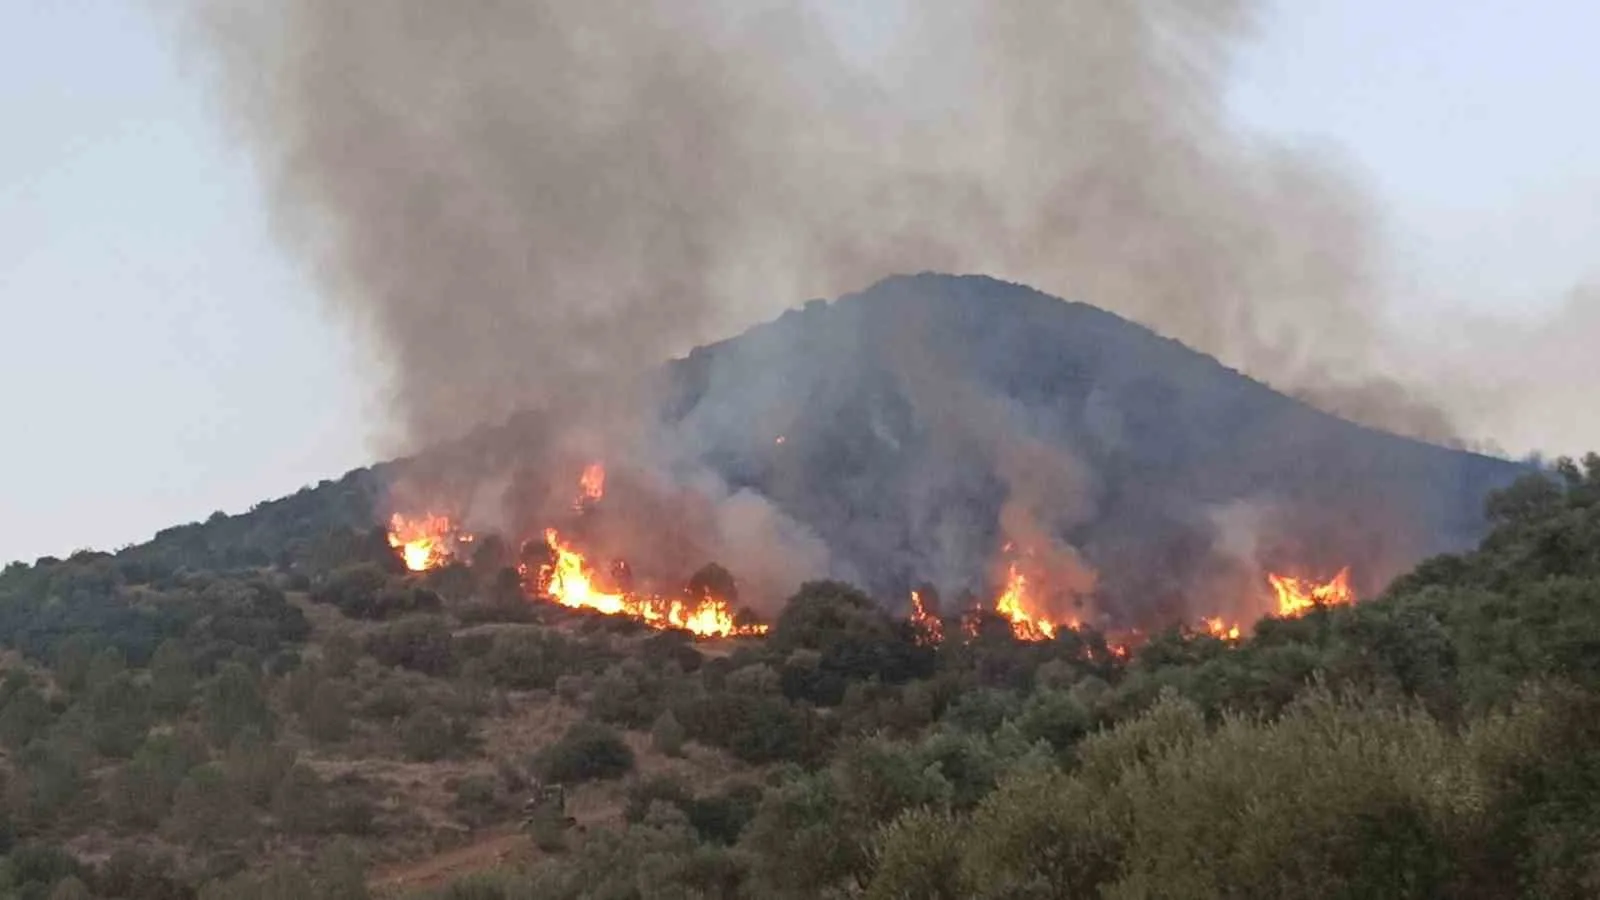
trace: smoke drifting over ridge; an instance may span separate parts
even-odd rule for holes
[[[904,4],[867,62],[846,51],[821,0],[618,0],[433,3],[429,0],[186,0],[196,13],[229,111],[264,173],[282,235],[314,262],[329,303],[371,339],[388,365],[403,450],[427,447],[519,409],[543,409],[539,432],[567,462],[603,455],[627,468],[633,487],[591,538],[624,549],[641,570],[724,559],[769,598],[806,576],[856,577],[802,521],[825,522],[941,588],[972,587],[973,570],[997,562],[981,526],[983,490],[959,465],[975,459],[995,471],[999,536],[1073,601],[1107,583],[1091,562],[1146,547],[1070,546],[1061,536],[1099,513],[1095,471],[1073,453],[1028,435],[1004,400],[953,386],[916,342],[885,348],[934,441],[961,450],[913,472],[897,511],[926,524],[908,536],[852,508],[788,515],[759,494],[730,487],[697,462],[718,446],[718,411],[701,409],[665,443],[650,435],[650,372],[664,357],[767,318],[800,297],[838,295],[898,271],[982,271],[1121,313],[1289,391],[1359,420],[1444,441],[1457,433],[1449,416],[1381,373],[1380,251],[1361,189],[1329,159],[1237,133],[1222,102],[1233,52],[1249,35],[1257,4],[1246,0],[1080,0]],[[473,513],[528,535],[571,504],[557,465],[519,489],[515,471],[479,471],[479,484],[513,485]],[[740,380],[806,349],[765,343],[762,364],[730,366],[720,377]],[[1087,409],[1085,420],[1115,446],[1118,415]],[[887,447],[905,436],[875,420],[864,424]],[[674,520],[672,541],[655,539],[668,510]],[[1123,536],[1145,524],[1128,515]]]
[[[873,63],[859,66],[842,51],[819,3],[796,0],[627,0],[494,2],[194,0],[228,103],[266,175],[283,234],[313,258],[331,303],[373,337],[390,366],[400,423],[413,447],[579,388],[611,384],[671,353],[766,317],[799,297],[844,293],[898,270],[984,271],[1123,313],[1287,389],[1327,386],[1326,372],[1364,373],[1373,336],[1370,238],[1360,192],[1324,160],[1236,135],[1221,102],[1232,48],[1247,37],[1255,5],[1244,0],[905,4]]]

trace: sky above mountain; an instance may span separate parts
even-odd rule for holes
[[[138,541],[162,526],[252,504],[366,462],[384,437],[387,384],[375,380],[358,330],[324,315],[310,274],[273,238],[258,173],[206,96],[197,61],[159,5],[25,2],[12,7],[0,37],[0,108],[7,138],[0,142],[0,307],[6,321],[0,371],[13,406],[0,468],[0,560]],[[1600,67],[1584,41],[1600,23],[1600,12],[1580,4],[1334,2],[1278,3],[1235,68],[1230,103],[1237,118],[1261,133],[1326,147],[1348,161],[1380,203],[1383,230],[1397,251],[1391,316],[1407,330],[1426,333],[1435,317],[1466,312],[1518,316],[1545,313],[1600,267],[1600,126],[1580,111],[1600,87]],[[1582,422],[1523,423],[1499,440],[1510,449],[1576,450],[1600,440],[1600,421]],[[840,15],[853,46],[869,54],[885,21]]]

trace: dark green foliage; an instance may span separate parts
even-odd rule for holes
[[[535,761],[535,767],[547,782],[570,783],[620,778],[633,770],[635,755],[618,733],[605,725],[587,720],[583,720],[572,725],[558,741],[540,750]]]
[[[704,842],[731,846],[739,839],[749,822],[754,818],[762,797],[762,790],[755,785],[737,784],[717,793],[691,798],[682,807],[690,823]]]
[[[495,637],[486,661],[488,675],[498,684],[517,689],[552,688],[559,676],[585,670],[595,661],[587,644],[574,641],[552,631],[519,630],[499,633]]]
[[[15,774],[7,786],[9,810],[29,832],[40,832],[67,815],[89,785],[90,757],[80,743],[59,736],[32,742],[14,756]]]
[[[721,691],[693,699],[677,709],[675,713],[689,737],[701,743],[724,748],[741,760],[757,764],[784,760],[803,761],[815,759],[824,751],[829,736],[825,724],[811,708],[790,703],[779,694]]]
[[[359,619],[378,620],[420,613],[433,613],[441,610],[442,604],[438,594],[424,586],[395,573],[390,566],[367,562],[342,567],[332,572],[313,585],[310,596],[314,602],[332,605],[348,616]]]
[[[1030,741],[1044,741],[1060,752],[1067,750],[1089,733],[1092,723],[1089,712],[1067,692],[1041,691],[1030,696],[1016,722],[1021,734]]]
[[[237,663],[228,663],[203,687],[201,716],[208,735],[215,745],[224,745],[245,731],[253,731],[270,736],[274,727],[274,717],[261,690],[259,678],[252,671]]]
[[[1096,633],[1065,631],[1052,642],[1020,643],[998,618],[933,650],[867,596],[837,583],[806,584],[767,639],[701,647],[688,636],[595,617],[569,632],[534,626],[465,628],[457,613],[476,603],[514,601],[522,616],[571,619],[528,605],[502,569],[402,573],[379,532],[329,530],[284,543],[262,571],[197,571],[171,559],[229,554],[192,537],[239,524],[225,517],[164,538],[164,553],[84,554],[0,573],[0,640],[27,661],[0,677],[0,742],[6,746],[0,896],[188,897],[208,877],[204,896],[359,896],[359,866],[261,866],[344,835],[386,837],[408,811],[390,806],[393,788],[339,773],[357,753],[401,754],[420,762],[454,758],[453,771],[487,772],[472,733],[476,717],[545,702],[549,689],[590,716],[535,757],[540,779],[571,784],[627,777],[641,730],[663,756],[696,742],[690,761],[667,764],[701,776],[714,748],[765,769],[698,793],[682,781],[651,777],[629,787],[623,828],[570,829],[554,821],[539,842],[560,854],[493,884],[491,896],[1247,897],[1589,897],[1600,887],[1600,708],[1600,460],[1517,485],[1490,503],[1497,529],[1476,553],[1430,561],[1367,603],[1266,622],[1237,645],[1177,629],[1154,636],[1129,662],[1116,659]],[[462,824],[491,828],[511,820],[528,787],[521,767],[443,781]],[[157,830],[183,862],[122,857],[65,871],[46,846],[89,831],[132,846]],[[307,649],[307,624],[282,590],[297,585],[369,624],[344,623]],[[699,588],[732,590],[708,569]]]
[[[643,820],[653,804],[659,802],[683,808],[692,800],[692,792],[682,779],[669,775],[644,778],[629,785],[624,813],[625,820],[633,824]]]
[[[219,762],[230,784],[248,803],[265,808],[284,776],[294,767],[296,754],[291,748],[273,743],[254,732],[246,732],[235,739]]]
[[[0,866],[0,890],[6,891],[7,895],[30,900],[45,900],[53,896],[53,892],[64,884],[77,886],[66,888],[65,897],[82,897],[83,875],[87,874],[84,866],[68,853],[53,846],[30,843],[13,848]]]
[[[455,807],[464,822],[472,827],[481,827],[507,815],[510,811],[511,804],[507,803],[500,791],[500,780],[493,776],[483,775],[471,775],[462,779],[455,789]]]
[[[464,721],[448,715],[436,707],[430,705],[417,710],[405,719],[401,726],[401,740],[406,755],[411,759],[424,762],[438,760],[466,750],[471,744],[470,728]]]
[[[348,776],[331,781],[325,779],[308,765],[296,764],[286,770],[272,790],[269,808],[274,821],[281,832],[293,835],[363,835],[371,832],[375,813],[365,785]]]
[[[672,776],[657,776],[636,781],[628,790],[624,819],[630,823],[643,822],[655,804],[666,804],[680,810],[702,841],[721,845],[732,845],[756,813],[762,794],[760,787],[740,783],[718,793],[696,797],[682,780]]]
[[[693,637],[684,631],[662,631],[647,638],[638,645],[636,658],[651,668],[662,669],[672,666],[680,673],[694,673],[703,664],[704,658],[695,647]]]
[[[163,831],[172,839],[204,851],[226,849],[253,837],[257,831],[257,820],[251,808],[251,799],[229,776],[221,765],[211,763],[195,768],[180,784],[175,793],[171,812],[163,826]]]
[[[771,630],[769,641],[772,650],[784,654],[803,649],[819,654],[806,673],[785,680],[785,692],[792,698],[828,705],[839,703],[849,682],[874,679],[893,684],[931,674],[936,657],[931,649],[917,646],[906,623],[893,621],[871,598],[848,586],[834,582],[808,582],[790,599]]]
[[[151,735],[138,750],[129,764],[116,771],[106,782],[104,799],[107,811],[115,822],[125,827],[147,829],[155,827],[169,812],[174,794],[184,777],[195,767],[207,761],[206,748],[198,735],[186,732]]]
[[[150,664],[150,697],[153,708],[160,713],[174,715],[183,713],[188,707],[192,699],[196,675],[191,655],[184,642],[169,638],[157,647]]]
[[[54,719],[54,715],[43,695],[31,686],[12,693],[0,710],[0,742],[11,748],[20,748],[36,738],[43,735]]]
[[[367,642],[367,652],[384,665],[401,667],[433,676],[441,676],[453,671],[452,633],[447,623],[436,617],[412,617],[400,621],[372,633]]]

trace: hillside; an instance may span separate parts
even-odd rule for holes
[[[785,528],[826,549],[819,561],[795,564],[805,577],[845,579],[895,607],[920,583],[950,598],[993,593],[1002,546],[1019,540],[1068,550],[1096,576],[1089,602],[1107,626],[1153,626],[1227,608],[1233,596],[1259,589],[1265,571],[1298,571],[1325,576],[1350,565],[1357,592],[1368,596],[1426,556],[1468,548],[1483,534],[1482,499],[1527,470],[1525,466],[1373,431],[1320,412],[1183,346],[1106,312],[987,278],[925,275],[893,278],[831,303],[820,301],[668,364],[648,417],[658,420],[648,440],[618,451],[672,484],[672,494],[647,498],[634,519],[677,513],[709,472],[723,496],[741,492],[775,508]],[[515,546],[547,525],[527,497],[561,486],[548,447],[559,428],[536,411],[421,456],[356,472],[239,515],[164,531],[136,554],[192,568],[294,562],[327,530],[373,527],[405,502],[390,496],[393,486],[462,508],[488,484],[512,482],[495,501],[518,526],[502,536]],[[711,557],[768,550],[713,537],[657,551],[658,535],[632,530],[623,543],[630,563],[648,568],[652,556],[720,564],[759,582],[743,559]],[[770,615],[798,581],[787,571],[764,609]],[[694,531],[685,517],[672,530]]]
[[[1492,531],[1477,552],[1431,559],[1378,599],[1264,621],[1244,640],[1174,629],[1121,656],[1093,631],[1065,631],[1051,641],[1019,640],[1003,619],[933,625],[902,622],[844,584],[812,583],[793,596],[765,639],[698,642],[622,620],[528,603],[493,573],[455,566],[408,575],[386,544],[318,541],[314,575],[267,565],[221,571],[169,571],[142,550],[8,567],[0,576],[4,680],[0,680],[0,891],[25,898],[282,898],[879,897],[1589,897],[1600,847],[1596,644],[1600,639],[1600,456],[1522,481],[1489,501]],[[568,825],[540,813],[520,832],[517,811],[535,777],[566,786]]]
[[[514,485],[545,474],[519,450],[544,420],[534,413],[424,456],[361,470],[247,512],[166,530],[141,547],[5,567],[0,581],[0,895],[35,898],[688,897],[1585,897],[1600,881],[1600,735],[1594,727],[1600,676],[1600,457],[1516,479],[1518,466],[1371,432],[1319,413],[1117,317],[988,280],[919,275],[795,313],[671,364],[661,386],[658,465],[715,470],[725,489],[754,491],[827,545],[829,573],[856,581],[811,580],[769,607],[765,636],[709,641],[532,599],[500,536],[484,533],[454,561],[412,573],[380,527],[399,485],[476,485],[481,473],[511,466]],[[1099,577],[1090,599],[1117,624],[1147,628],[1132,645],[1091,626],[1027,635],[995,612],[946,603],[942,621],[906,619],[903,591],[922,578],[981,598],[1001,539],[1077,547]],[[1194,627],[1206,593],[1280,563],[1356,566],[1376,582],[1436,549],[1479,548],[1427,559],[1359,604],[1316,603],[1228,637]],[[1240,503],[1267,509],[1249,554],[1221,539]],[[565,817],[545,806],[521,823],[536,781],[565,787]],[[628,459],[617,460],[621,510],[629,509]],[[1142,601],[1146,585],[1176,586]]]
[[[820,301],[667,365],[651,403],[632,417],[652,425],[620,446],[601,447],[615,471],[650,489],[614,492],[615,519],[631,520],[614,542],[632,566],[680,583],[701,563],[720,562],[753,586],[767,615],[804,578],[841,578],[896,606],[919,584],[952,599],[994,593],[1007,543],[1091,576],[1044,569],[1037,580],[1066,583],[1103,626],[1148,626],[1229,610],[1248,620],[1259,609],[1230,607],[1274,570],[1327,576],[1349,565],[1357,592],[1368,596],[1423,557],[1470,547],[1483,534],[1482,499],[1527,467],[1377,432],[1330,416],[1110,313],[987,278],[923,275],[893,278],[831,303]],[[288,560],[328,527],[360,527],[398,511],[480,506],[513,548],[548,527],[549,497],[565,507],[567,462],[551,449],[571,422],[536,410],[417,457],[364,471],[239,516],[165,532],[150,547],[154,554],[190,565]],[[765,510],[760,535],[742,539],[718,532],[727,499],[735,496]],[[675,516],[671,529],[639,526]]]
[[[1482,535],[1481,501],[1523,471],[1511,463],[1378,433],[1327,415],[1222,366],[1216,360],[1103,311],[988,278],[925,275],[894,278],[830,304],[817,302],[728,341],[698,350],[673,367],[674,390],[665,404],[668,440],[708,463],[734,487],[753,487],[830,546],[834,575],[861,584],[880,597],[903,597],[916,582],[930,580],[945,594],[989,591],[987,563],[1003,539],[1000,517],[1005,504],[1043,498],[1052,535],[1079,549],[1100,575],[1100,599],[1124,621],[1175,608],[1217,562],[1218,516],[1243,506],[1255,508],[1259,568],[1302,566],[1330,571],[1353,563],[1359,587],[1370,593],[1426,555],[1466,548]]]

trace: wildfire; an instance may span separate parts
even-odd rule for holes
[[[1013,561],[1009,566],[1006,586],[994,604],[996,612],[1009,621],[1017,638],[1029,641],[1040,641],[1055,638],[1059,625],[1041,614],[1036,610],[1034,601],[1029,592],[1029,581]],[[1067,627],[1077,627],[1078,623],[1074,622]]]
[[[1214,637],[1225,640],[1238,640],[1241,635],[1241,628],[1236,624],[1229,624],[1219,617],[1202,618],[1202,624],[1204,631]]]
[[[408,570],[418,572],[438,567],[449,561],[453,554],[453,544],[468,537],[458,534],[449,517],[429,514],[416,517],[409,517],[396,513],[391,517],[388,538],[390,546],[398,550]]]
[[[579,481],[580,493],[574,504],[574,509],[583,510],[604,498],[606,471],[601,463],[590,463],[583,471]]]
[[[1285,617],[1300,615],[1317,606],[1333,606],[1353,604],[1357,599],[1349,584],[1349,567],[1343,569],[1330,581],[1319,584],[1312,580],[1270,573],[1267,577],[1275,593],[1277,606],[1276,614]]]
[[[569,608],[594,610],[606,615],[621,615],[635,618],[654,628],[679,628],[703,637],[721,637],[765,634],[768,626],[737,624],[733,611],[725,599],[712,596],[692,597],[665,597],[621,591],[611,592],[601,587],[591,566],[584,555],[563,539],[555,529],[546,529],[545,538],[555,561],[542,567],[538,579],[539,591],[556,602]]]
[[[936,616],[929,613],[919,591],[911,591],[912,610],[910,620],[917,633],[917,643],[924,646],[941,644],[944,639],[943,622]]]

